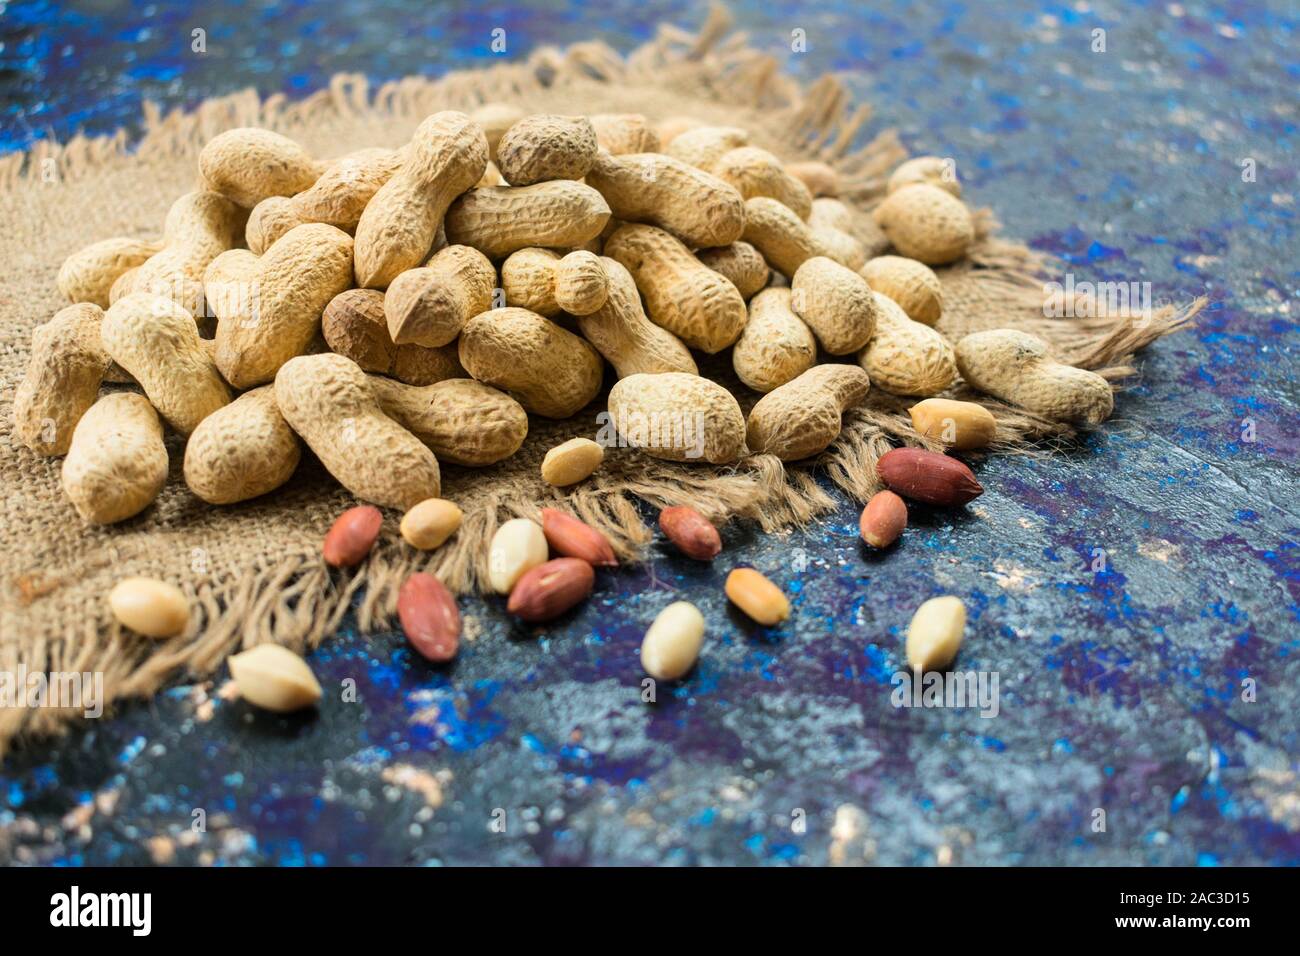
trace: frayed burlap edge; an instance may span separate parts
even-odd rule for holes
[[[874,391],[864,406],[847,413],[842,436],[809,466],[785,467],[772,456],[751,456],[732,468],[700,468],[639,458],[634,474],[602,472],[579,490],[559,494],[541,483],[475,502],[454,540],[432,554],[413,552],[388,534],[364,566],[347,575],[325,568],[316,549],[296,549],[242,572],[188,586],[196,611],[185,636],[159,644],[122,631],[102,608],[87,608],[86,617],[61,633],[0,644],[0,670],[103,672],[107,704],[151,694],[179,674],[208,675],[239,648],[273,640],[300,651],[316,647],[353,608],[362,632],[391,622],[400,583],[414,570],[432,571],[457,592],[470,591],[486,574],[486,544],[502,520],[535,515],[547,504],[562,507],[606,533],[622,561],[636,561],[651,535],[636,504],[690,504],[719,522],[742,517],[769,531],[806,524],[838,507],[836,500],[815,475],[822,474],[858,501],[877,491],[876,462],[893,444],[927,445],[911,428],[907,400]],[[123,129],[110,136],[37,143],[29,152],[0,158],[0,190],[12,189],[39,177],[80,178],[133,149],[144,155],[191,156],[214,134],[235,126],[256,125],[292,134],[327,113],[421,117],[454,101],[467,104],[522,98],[538,91],[612,84],[665,88],[710,103],[761,109],[785,152],[834,165],[841,179],[841,198],[866,210],[878,200],[886,173],[907,155],[891,130],[854,149],[871,109],[854,103],[843,81],[826,75],[806,88],[781,73],[777,59],[749,47],[744,34],[728,35],[730,16],[716,6],[698,34],[662,25],[655,39],[623,58],[601,42],[538,50],[524,62],[432,78],[410,77],[371,89],[363,75],[336,75],[328,87],[295,103],[278,94],[263,100],[252,90],[203,102],[195,111],[163,113],[146,103],[142,134],[134,141]],[[1050,339],[1063,360],[1097,370],[1116,383],[1133,374],[1132,353],[1187,323],[1203,303],[1143,317],[1068,321],[1042,318],[1043,279],[1052,263],[1039,253],[997,237],[992,214],[979,212],[979,240],[966,262],[941,272],[948,307],[941,330],[951,338],[988,323],[978,304],[998,303],[999,324],[1028,328]],[[982,402],[998,419],[997,450],[1024,454],[1074,436],[1073,430],[958,387],[949,394]],[[0,757],[12,739],[58,732],[82,715],[77,709],[0,709]],[[5,606],[22,608],[61,586],[61,579],[31,572],[6,583]],[[862,238],[878,253],[883,245],[866,221]]]

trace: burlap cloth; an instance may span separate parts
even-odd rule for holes
[[[651,535],[635,503],[693,505],[714,519],[747,518],[768,529],[804,524],[837,506],[817,471],[859,501],[877,489],[874,462],[893,443],[925,444],[911,429],[905,402],[874,390],[864,407],[848,412],[842,437],[815,462],[785,467],[772,456],[752,456],[729,468],[663,463],[628,449],[611,448],[598,475],[572,490],[556,490],[539,480],[544,451],[570,436],[594,436],[604,399],[565,423],[532,418],[527,442],[515,457],[485,470],[444,466],[444,495],[463,507],[465,520],[455,539],[432,554],[413,552],[396,536],[394,514],[372,559],[355,573],[330,572],[320,560],[321,538],[338,512],[356,503],[308,453],[289,485],[260,499],[228,507],[210,507],[188,491],[181,476],[182,440],[170,435],[171,477],[157,502],[133,520],[104,528],[85,526],[60,490],[61,459],[38,458],[12,437],[12,400],[28,360],[32,329],[64,305],[54,280],[63,258],[83,245],[110,236],[156,237],[172,200],[196,186],[198,150],[210,137],[228,128],[252,125],[282,131],[324,158],[367,146],[399,147],[427,114],[500,100],[537,112],[642,112],[654,119],[683,115],[751,130],[754,141],[787,159],[817,158],[835,165],[843,182],[842,198],[866,211],[878,199],[884,176],[906,155],[891,131],[858,146],[870,109],[853,103],[842,81],[826,75],[806,89],[780,73],[775,59],[749,48],[743,35],[727,36],[727,18],[716,11],[699,35],[663,26],[654,40],[624,58],[600,42],[538,51],[525,62],[430,79],[413,76],[372,89],[361,75],[337,75],[328,87],[297,103],[247,92],[208,101],[191,113],[145,111],[145,132],[133,146],[123,131],[109,137],[40,144],[29,153],[0,157],[0,249],[3,322],[0,326],[0,463],[4,490],[0,538],[0,671],[103,671],[107,701],[150,694],[171,678],[212,673],[232,651],[271,639],[303,651],[330,634],[351,606],[363,631],[389,622],[401,581],[414,570],[432,570],[456,591],[472,590],[486,572],[486,543],[501,521],[557,505],[606,532],[622,560],[633,560]],[[994,217],[986,210],[977,213],[981,238],[967,261],[942,272],[946,311],[938,329],[954,340],[970,329],[1016,326],[1048,338],[1063,359],[1118,381],[1131,374],[1131,353],[1185,322],[1200,304],[1146,318],[1047,319],[1042,316],[1044,259],[1021,245],[996,238]],[[159,643],[121,632],[107,612],[105,595],[118,578],[141,574],[177,582],[193,597],[196,611],[186,636]],[[1070,430],[979,396],[998,418],[1001,451],[1025,451],[1071,438]],[[15,737],[53,732],[81,714],[79,710],[0,708],[0,756]],[[728,375],[726,354],[705,373]],[[758,396],[736,387],[746,412]]]

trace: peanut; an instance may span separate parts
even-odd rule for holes
[[[204,277],[213,309],[219,318],[216,334],[216,363],[227,381],[240,390],[272,381],[280,367],[292,357],[304,354],[320,328],[320,317],[331,300],[352,285],[353,240],[345,232],[327,224],[309,223],[291,229],[258,258],[243,250],[232,250],[216,258],[208,268]]]
[[[359,565],[370,553],[378,539],[384,518],[379,509],[368,505],[350,508],[338,516],[325,536],[322,547],[322,557],[326,564],[339,568],[350,568]]]
[[[556,180],[525,187],[503,186],[471,189],[454,202],[447,213],[446,228],[448,242],[472,246],[495,260],[527,247],[575,248],[598,236],[609,219],[610,209],[604,198],[590,186],[569,180]]]
[[[930,398],[910,407],[909,412],[915,430],[921,435],[943,443],[958,450],[966,450],[985,447],[993,440],[997,427],[995,418],[989,410],[977,403],[934,398]]]
[[[751,410],[747,427],[748,446],[757,453],[773,454],[783,461],[800,460],[821,452],[839,436],[842,426],[841,417],[843,412],[860,404],[866,397],[870,384],[867,374],[855,365],[828,364],[814,367],[764,396]]]
[[[459,355],[462,366],[477,380],[502,389],[518,400],[526,410],[550,418],[567,418],[592,401],[599,392],[602,384],[603,363],[599,354],[589,343],[541,316],[523,309],[510,307],[486,312],[470,320],[463,329],[459,342]]]
[[[425,266],[402,272],[392,280],[384,297],[384,308],[389,334],[396,345],[414,344],[426,347],[440,347],[453,342],[469,319],[492,308],[497,271],[485,255],[467,246],[451,245],[434,254]]]
[[[378,376],[369,376],[370,388],[383,412],[429,447],[439,459],[466,466],[483,467],[508,458],[520,448],[528,432],[527,414],[519,403],[499,390],[470,379],[452,379],[422,387],[410,386]]]
[[[82,518],[93,524],[110,524],[132,517],[152,503],[167,479],[168,459],[158,414],[144,395],[119,391],[103,396],[83,415],[73,431],[72,440],[62,467],[62,483],[65,492]]]
[[[702,121],[690,116],[676,115],[667,118],[656,125],[655,130],[661,145],[661,151],[666,151],[669,144],[683,133],[691,129],[699,128],[705,125]]]
[[[382,412],[364,372],[351,360],[330,353],[292,358],[282,366],[275,379],[275,399],[287,423],[310,447],[330,474],[357,497],[379,505],[405,509],[429,497],[437,497],[440,490],[440,470],[434,454],[411,434]]]
[[[453,502],[438,498],[431,498],[414,505],[402,518],[399,529],[403,538],[411,547],[421,550],[432,550],[438,548],[458,530],[464,517],[461,509]]]
[[[653,457],[674,461],[728,464],[739,459],[745,448],[745,421],[735,397],[722,386],[708,379],[684,373],[636,374],[620,379],[609,392],[608,407],[610,423],[630,446],[639,448]]]
[[[245,127],[229,130],[217,135],[204,146],[199,157],[200,172],[209,189],[226,197],[243,208],[250,209],[269,196],[292,196],[311,187],[320,174],[320,169],[302,147],[291,139],[266,129]]]
[[[956,378],[957,368],[953,348],[942,335],[933,329],[911,320],[896,302],[874,291],[877,321],[875,336],[858,355],[858,360],[874,384],[888,392],[900,395],[928,397],[947,389]]]
[[[524,112],[516,105],[497,102],[489,102],[470,113],[470,118],[483,130],[489,148],[491,161],[495,163],[499,143],[502,137],[509,128],[524,118]]]
[[[878,312],[872,292],[865,279],[850,269],[826,257],[817,256],[808,259],[796,270],[791,283],[791,307],[812,331],[823,349],[831,355],[845,355],[863,348],[875,332]]]
[[[496,593],[508,595],[525,572],[545,562],[548,557],[548,543],[540,525],[530,519],[518,518],[507,521],[497,529],[489,545],[489,584]]]
[[[553,180],[579,180],[585,176],[595,160],[598,148],[595,129],[585,116],[564,116],[548,114],[534,114],[526,116],[510,127],[500,139],[496,153],[496,163],[505,181],[513,186],[526,186]]]
[[[873,547],[881,549],[887,548],[896,541],[906,527],[908,517],[906,504],[900,496],[889,490],[884,490],[874,494],[865,507],[860,518],[860,533],[863,540]]]
[[[88,302],[106,309],[110,303],[110,291],[114,283],[126,272],[140,265],[163,248],[162,242],[121,237],[99,241],[83,248],[69,256],[60,267],[56,280],[60,292],[72,303]]]
[[[135,293],[117,301],[104,315],[101,330],[103,346],[110,356],[138,381],[151,402],[168,424],[187,437],[204,418],[231,401],[231,393],[208,354],[203,348],[193,318],[185,309],[168,299],[143,293]]]
[[[232,679],[241,697],[254,706],[277,713],[287,713],[314,706],[322,698],[322,689],[306,662],[298,655],[282,646],[274,644],[260,644],[243,653],[232,655],[227,661]]]
[[[708,172],[734,187],[744,199],[766,195],[781,202],[806,221],[812,212],[812,195],[802,181],[788,172],[777,157],[765,150],[750,146],[744,146],[726,152],[707,167]]]
[[[817,161],[801,161],[785,165],[787,172],[801,180],[815,198],[824,197],[836,197],[839,192],[839,182],[838,175],[834,168],[823,162]]]
[[[970,469],[960,461],[945,455],[916,448],[896,448],[882,456],[877,463],[877,473],[883,483],[891,490],[906,498],[938,507],[960,507],[983,493],[982,487]]]
[[[957,345],[956,362],[962,377],[974,388],[1054,421],[1096,425],[1108,418],[1113,410],[1113,394],[1109,383],[1096,373],[1057,362],[1052,358],[1048,344],[1037,336],[1015,329],[995,329],[966,335]]]
[[[592,314],[603,306],[610,290],[608,278],[599,256],[587,251],[574,251],[562,257],[551,250],[539,248],[525,248],[510,255],[501,266],[501,281],[507,305],[528,309],[550,319],[563,311],[575,316]]]
[[[297,467],[301,453],[298,438],[278,410],[273,386],[268,385],[251,390],[210,414],[195,428],[185,446],[183,470],[187,486],[200,498],[212,504],[231,504],[266,494],[287,482]]]
[[[695,126],[682,132],[671,139],[666,147],[667,154],[680,161],[702,169],[707,168],[729,151],[748,145],[749,133],[740,127]]]
[[[727,246],[741,237],[745,219],[744,200],[735,188],[713,175],[664,154],[649,153],[614,156],[602,151],[587,176],[587,182],[604,196],[614,217],[629,222],[642,222],[661,228],[691,247]]]
[[[689,346],[713,354],[734,343],[743,329],[746,319],[745,301],[732,283],[697,260],[683,244],[666,231],[647,225],[630,224],[620,227],[605,243],[605,253],[626,267],[645,300],[646,310],[652,322],[674,334]]]
[[[577,324],[582,334],[601,355],[612,364],[620,378],[639,373],[678,372],[697,374],[698,368],[686,345],[669,331],[652,322],[645,314],[635,281],[626,268],[615,259],[601,258],[601,263],[607,282],[607,295],[603,304],[592,313],[578,316]]]
[[[50,456],[67,454],[75,426],[96,400],[110,359],[101,342],[100,329],[104,312],[96,305],[85,303],[66,307],[33,331],[32,352],[24,378],[14,393],[14,433],[25,445],[39,455]]]
[[[614,155],[661,152],[661,143],[659,135],[642,114],[593,114],[589,119],[595,131],[599,147]]]
[[[745,226],[742,238],[756,248],[770,266],[790,279],[806,260],[818,256],[830,257],[832,253],[797,215],[785,205],[768,197],[755,197],[745,202]]]
[[[942,314],[943,302],[942,287],[937,275],[925,265],[917,261],[897,256],[881,256],[868,261],[859,271],[872,289],[888,297],[899,305],[912,320],[931,327],[935,326]]]
[[[694,508],[679,505],[662,508],[659,517],[659,524],[666,537],[686,556],[696,560],[710,561],[722,551],[721,539],[717,528]]]
[[[675,681],[685,676],[696,664],[703,642],[705,624],[703,616],[695,605],[683,600],[669,605],[662,610],[648,629],[643,640],[640,654],[642,666],[647,673],[656,680]]]
[[[749,243],[738,241],[727,246],[700,250],[696,255],[702,263],[731,281],[746,301],[765,287],[770,275],[770,269],[759,252]]]
[[[363,211],[378,190],[401,168],[405,155],[402,150],[368,149],[341,159],[324,172],[309,189],[292,196],[272,196],[262,200],[251,211],[245,231],[248,248],[259,256],[292,228],[307,223],[325,223],[350,233],[355,231]]]
[[[950,595],[933,598],[923,603],[916,611],[909,625],[906,640],[906,654],[909,666],[915,671],[922,673],[946,668],[955,658],[963,640],[967,611],[959,598]]]
[[[816,364],[817,344],[812,331],[791,309],[791,289],[773,288],[762,291],[750,301],[748,322],[733,351],[733,366],[741,381],[752,390],[767,393],[795,379]]]
[[[509,596],[507,611],[530,623],[540,623],[555,619],[589,596],[594,586],[594,570],[587,561],[570,557],[560,557],[546,562],[528,570],[519,579]]]
[[[384,308],[384,293],[368,289],[350,289],[334,297],[325,309],[322,320],[323,336],[330,349],[355,361],[364,371],[390,375],[409,385],[423,386],[454,378],[466,378],[467,374],[459,362],[456,345],[452,343],[434,349],[416,345],[395,345],[389,335]]]
[[[932,266],[948,264],[964,256],[975,237],[973,220],[967,207],[950,193],[936,186],[922,183],[904,186],[888,196],[873,212],[874,219],[901,255]]]
[[[728,598],[753,620],[765,626],[773,626],[787,619],[790,613],[789,601],[780,589],[766,577],[753,568],[738,568],[730,571],[725,584],[725,592]]]
[[[867,245],[856,235],[859,230],[854,221],[855,214],[849,207],[835,199],[822,198],[814,201],[808,219],[809,229],[815,238],[834,260],[855,271],[859,270],[868,259]]]
[[[125,271],[115,280],[110,288],[108,299],[110,305],[134,291],[135,280],[140,270],[138,266]]]
[[[955,197],[961,198],[962,188],[956,173],[954,160],[930,156],[921,156],[905,161],[896,168],[887,181],[886,190],[887,194],[891,194],[906,186],[919,183],[926,184],[945,190]]]
[[[458,652],[462,623],[455,598],[440,580],[431,574],[421,572],[413,574],[403,583],[398,595],[398,613],[404,634],[418,653],[432,663],[446,663],[453,659]]]
[[[552,550],[558,554],[583,560],[593,566],[614,567],[617,563],[612,547],[605,535],[578,519],[552,508],[543,508],[541,514],[543,532]]]
[[[550,449],[546,454],[541,465],[541,474],[544,481],[556,487],[566,487],[586,479],[598,469],[603,461],[604,451],[600,445],[590,439],[582,438],[574,438]]]
[[[406,150],[406,158],[400,169],[376,192],[362,212],[356,228],[355,267],[357,282],[363,288],[385,288],[399,274],[426,260],[451,203],[482,178],[488,161],[488,144],[482,130],[461,112],[446,111],[433,114],[421,123]]]
[[[180,197],[171,207],[165,220],[163,248],[140,265],[130,283],[130,292],[151,294],[170,298],[198,318],[204,314],[204,273],[209,264],[222,253],[233,248],[244,224],[244,212],[232,201],[214,192],[193,192]]]
[[[108,601],[112,614],[122,625],[147,637],[163,639],[177,636],[186,629],[190,616],[189,603],[184,593],[175,585],[158,580],[140,577],[131,577],[118,582],[109,593]]]

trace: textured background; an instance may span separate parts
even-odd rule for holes
[[[466,604],[475,638],[446,673],[413,659],[399,635],[338,636],[310,661],[327,689],[355,678],[360,702],[327,699],[316,716],[283,720],[219,699],[216,685],[183,686],[51,745],[29,747],[0,767],[0,861],[67,863],[175,861],[213,863],[771,863],[1300,864],[1300,688],[1296,324],[1300,225],[1297,221],[1297,17],[1292,3],[900,3],[735,3],[738,24],[798,76],[842,69],[914,150],[956,157],[972,201],[997,208],[1009,231],[1061,256],[1084,279],[1151,282],[1158,300],[1212,299],[1196,327],[1147,351],[1140,384],[1120,399],[1114,419],[1079,448],[1049,459],[998,457],[976,464],[987,493],[963,514],[916,514],[901,546],[883,557],[863,552],[852,504],[809,532],[769,538],[733,525],[715,571],[656,548],[645,567],[601,575],[596,598],[555,627],[535,631],[510,623],[497,600]],[[509,56],[596,36],[626,51],[664,19],[695,28],[703,12],[686,3],[465,5],[343,2],[320,4],[0,4],[0,148],[137,124],[142,97],[178,106],[248,86],[300,96],[343,69],[383,79],[473,65],[488,58],[491,29],[506,28]],[[1001,713],[894,709],[889,700],[907,621],[918,602],[939,592],[961,595],[972,615],[958,667],[999,673]],[[639,701],[638,641],[658,609],[679,597],[699,603],[710,625],[696,674],[653,706]],[[755,629],[721,599],[721,579],[733,563],[756,565],[792,594],[794,621],[778,630]],[[790,54],[792,29],[807,31],[808,52]],[[190,52],[192,29],[206,29],[207,54]],[[195,808],[206,813],[206,833],[190,832]],[[837,811],[860,826],[830,832]],[[1106,53],[1092,51],[1096,28],[1106,29]],[[1092,830],[1095,809],[1106,810],[1106,832]],[[1242,700],[1243,679],[1256,681],[1256,700]]]

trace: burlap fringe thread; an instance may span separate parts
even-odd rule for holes
[[[841,177],[841,198],[867,210],[879,199],[886,173],[907,155],[891,130],[854,150],[853,145],[872,111],[854,103],[842,80],[825,75],[807,88],[781,73],[776,59],[749,47],[745,34],[728,35],[731,17],[717,6],[697,35],[663,24],[655,39],[624,58],[599,41],[538,50],[523,63],[452,73],[438,80],[412,76],[371,89],[363,75],[336,75],[327,88],[294,103],[278,93],[264,100],[251,90],[205,102],[189,114],[145,105],[143,133],[134,144],[124,129],[110,136],[39,142],[29,152],[0,158],[0,189],[10,190],[53,169],[60,179],[90,175],[101,163],[135,149],[142,155],[190,156],[223,129],[254,124],[291,134],[326,113],[421,117],[449,105],[515,100],[538,90],[608,84],[667,88],[702,101],[748,107],[771,115],[787,152],[830,163]],[[107,703],[151,694],[182,672],[207,676],[238,648],[273,640],[304,652],[335,630],[351,607],[362,632],[390,623],[401,582],[414,570],[432,571],[459,593],[486,577],[486,543],[503,519],[536,515],[543,504],[535,494],[502,495],[474,505],[454,540],[432,554],[416,554],[396,540],[386,538],[363,568],[350,575],[331,573],[316,550],[303,550],[195,588],[195,616],[187,637],[159,644],[124,633],[102,612],[92,612],[62,638],[0,645],[0,671],[103,671]],[[718,521],[749,518],[766,531],[806,525],[838,505],[814,473],[821,473],[859,502],[878,489],[875,462],[895,444],[928,445],[912,428],[905,408],[913,402],[873,391],[866,405],[847,414],[842,436],[810,466],[785,467],[772,456],[751,456],[732,469],[688,467],[640,458],[635,474],[602,472],[582,490],[565,494],[562,506],[608,535],[621,561],[635,561],[651,535],[634,501],[659,507],[688,503]],[[1053,342],[1063,359],[1119,382],[1133,374],[1132,353],[1186,324],[1204,303],[1160,310],[1144,318],[1050,319],[1042,317],[1043,279],[1050,262],[1022,245],[997,238],[992,214],[979,211],[979,241],[966,262],[942,271],[947,312],[939,328],[951,338],[990,324],[972,304],[998,302],[999,322],[1040,333]],[[982,402],[998,419],[996,451],[1025,454],[1073,437],[1072,429],[970,392],[962,386],[952,396]],[[82,715],[77,709],[0,709],[0,757],[13,738],[58,732]],[[20,606],[37,600],[60,583],[34,574],[8,583]]]

